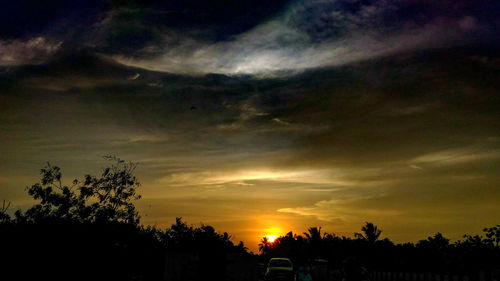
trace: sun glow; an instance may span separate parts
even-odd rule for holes
[[[275,239],[279,236],[275,235],[267,235],[267,238],[270,243],[274,243]]]
[[[269,227],[264,230],[264,233],[267,233],[263,236],[266,237],[268,242],[270,243],[274,243],[274,241],[278,238],[280,233],[282,233],[281,228],[277,227]]]

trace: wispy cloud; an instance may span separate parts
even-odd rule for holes
[[[308,207],[282,208],[277,210],[277,212],[294,214],[304,216],[313,216],[323,221],[331,222],[339,224],[355,221],[363,220],[363,218],[370,218],[384,216],[384,217],[397,216],[401,214],[402,212],[398,210],[393,210],[370,208],[357,206],[357,202],[362,200],[365,198],[352,198],[350,199],[339,199],[323,200],[316,203],[312,206]]]
[[[248,184],[256,181],[269,182],[291,183],[314,184],[327,184],[333,186],[345,186],[352,185],[352,182],[334,176],[333,170],[288,170],[264,169],[252,169],[221,171],[207,171],[187,173],[173,173],[158,180],[159,183],[168,186],[204,186],[230,184]]]
[[[426,154],[415,158],[410,160],[411,166],[419,167],[421,170],[421,167],[416,165],[451,165],[470,162],[480,161],[485,160],[500,159],[500,150],[496,149],[486,149],[479,147],[473,146],[461,148],[445,150]]]
[[[136,58],[118,55],[112,57],[123,64],[159,71],[190,74],[217,73],[231,74],[278,75],[296,73],[306,69],[340,65],[352,62],[391,54],[402,51],[446,46],[467,40],[465,34],[480,27],[473,16],[447,18],[445,25],[441,19],[429,19],[424,25],[417,25],[409,21],[402,26],[391,26],[384,22],[376,22],[383,18],[388,18],[400,8],[395,4],[391,5],[384,2],[363,6],[355,13],[335,7],[335,1],[312,1],[307,3],[299,2],[292,5],[281,15],[227,41],[207,43],[192,37],[184,37],[179,44],[173,47],[164,48],[163,53],[152,58]],[[321,12],[322,7],[331,13]]]
[[[60,41],[53,41],[49,40],[44,37],[35,37],[27,40],[8,40],[4,41],[0,39],[0,65],[11,65],[34,64],[40,64],[45,62],[60,49],[62,42]]]

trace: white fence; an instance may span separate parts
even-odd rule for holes
[[[498,269],[493,271],[480,271],[476,273],[472,274],[439,274],[427,272],[428,273],[393,272],[371,272],[370,277],[371,281],[500,281],[499,277],[500,273]]]

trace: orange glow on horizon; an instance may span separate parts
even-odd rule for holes
[[[267,237],[267,241],[270,243],[274,243],[276,239],[281,235],[278,234],[282,233],[282,232],[281,228],[277,227],[270,227],[266,229],[265,228],[265,233],[266,233],[265,237]]]

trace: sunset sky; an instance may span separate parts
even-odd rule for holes
[[[291,230],[300,233],[312,226],[322,226],[323,231],[351,237],[367,220],[376,224],[394,242],[415,242],[439,231],[454,241],[466,233],[479,234],[483,228],[500,222],[500,1],[358,0],[265,1],[196,0],[182,1],[139,0],[41,1],[1,1],[0,21],[0,199],[12,202],[10,212],[33,205],[24,187],[39,181],[39,170],[48,162],[61,167],[67,183],[87,173],[96,174],[108,163],[101,156],[111,154],[139,164],[136,171],[144,198],[136,202],[145,225],[168,227],[179,217],[191,224],[206,223],[231,234],[235,242],[242,240],[254,252],[262,235],[282,235]]]

